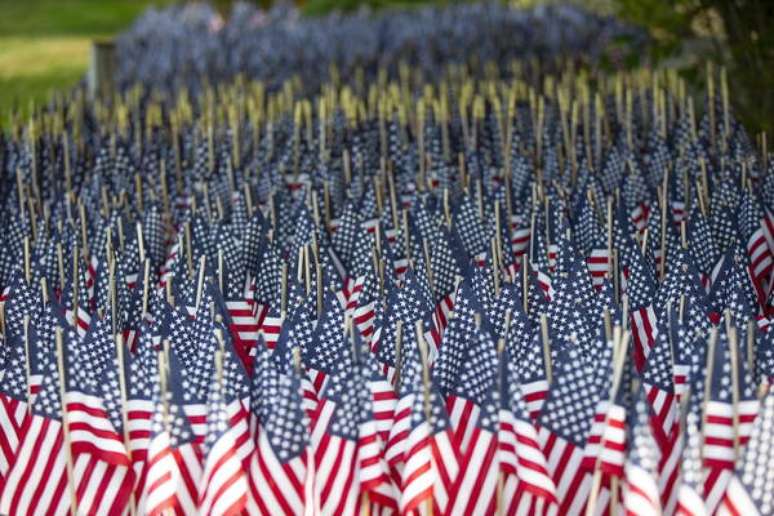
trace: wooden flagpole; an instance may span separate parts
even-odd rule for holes
[[[541,313],[540,316],[541,338],[542,342],[545,366],[546,378],[549,385],[552,383],[552,360],[550,348],[550,340],[547,317],[545,313]]]
[[[70,493],[70,511],[72,516],[77,516],[77,503],[74,474],[73,471],[73,463],[67,407],[64,367],[63,342],[62,328],[56,327],[55,332],[58,370],[61,408],[63,440],[65,457],[68,486]]]
[[[400,376],[402,356],[402,347],[403,325],[403,321],[399,319],[396,323],[395,346],[395,363],[394,386],[396,391],[399,395],[400,389]]]
[[[626,348],[628,344],[629,334],[628,332],[622,334],[622,328],[616,325],[613,331],[613,356],[615,357],[613,381],[609,393],[609,398],[608,407],[613,405],[619,388],[626,356]],[[597,453],[595,460],[594,471],[591,489],[586,506],[585,516],[591,516],[595,513],[595,509],[602,478],[602,472],[599,467],[601,454]],[[609,419],[609,412],[605,417],[605,421],[603,427],[603,431],[607,427]],[[604,432],[600,443],[600,447],[604,446]]]
[[[122,419],[124,444],[131,462],[130,442],[127,397],[127,391],[124,361],[124,346],[123,335],[120,333],[114,333],[114,339],[116,347],[116,355],[118,366],[118,374],[119,386],[121,397],[121,413]],[[130,493],[129,505],[130,515],[133,516],[136,514],[136,501],[133,489]]]
[[[199,310],[203,291],[203,289],[205,270],[206,256],[202,255],[199,262],[199,269],[197,285],[195,311],[197,318],[199,314]]]
[[[432,412],[430,398],[430,384],[429,361],[427,346],[424,336],[423,324],[422,319],[415,321],[415,337],[419,347],[422,363],[422,372],[424,396],[424,404],[425,416],[428,424],[431,425]],[[433,516],[434,505],[433,504],[433,496],[431,495],[426,502],[426,515]]]
[[[29,332],[30,316],[25,313],[23,320],[24,343],[25,357],[26,392],[27,410],[28,414],[31,414],[32,402],[31,375],[31,355],[29,345]]]

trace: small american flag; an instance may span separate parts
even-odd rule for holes
[[[250,465],[251,477],[251,487],[256,503],[262,514],[269,514],[273,510],[280,510],[285,514],[305,514],[305,509],[311,511],[315,504],[312,488],[314,469],[309,443],[307,421],[302,401],[301,384],[297,377],[280,373],[277,377],[276,390],[266,392],[265,405],[261,410],[262,416],[257,433],[256,451],[252,456]]]
[[[648,413],[648,407],[641,392],[641,398],[637,400],[633,414],[630,434],[631,450],[627,458],[624,471],[623,495],[625,512],[631,513],[656,516],[662,514],[657,481],[656,467],[659,455],[651,434]]]
[[[774,503],[770,495],[774,489],[774,469],[772,465],[774,457],[771,445],[772,439],[772,425],[774,425],[774,388],[770,387],[762,402],[761,411],[753,427],[746,449],[736,465],[735,474],[729,483],[721,504],[718,510],[718,514],[733,514],[760,515],[771,514],[774,510]]]
[[[223,386],[225,379],[219,378],[212,383],[207,401],[207,432],[204,444],[205,460],[199,494],[198,513],[204,515],[238,514],[247,507],[249,492],[248,479],[239,456],[238,443],[240,436],[239,430],[230,425],[231,419]]]

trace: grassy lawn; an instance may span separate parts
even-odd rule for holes
[[[70,87],[83,77],[89,62],[91,40],[96,37],[110,36],[125,28],[148,6],[172,3],[165,0],[0,0],[0,99],[0,126],[7,126],[10,110],[17,106],[26,113],[32,103],[40,104],[46,101],[51,91]]]
[[[83,78],[89,64],[91,41],[95,38],[111,36],[127,28],[137,16],[149,7],[179,3],[185,0],[0,0],[0,130],[8,126],[10,112],[18,107],[24,116],[31,106],[45,103],[53,90],[67,90]],[[353,8],[363,2],[376,7],[390,5],[416,5],[427,0],[295,0],[309,14],[322,14],[333,8],[342,9]],[[234,0],[209,0],[223,12],[228,12]],[[273,0],[256,0],[259,5],[270,5]]]

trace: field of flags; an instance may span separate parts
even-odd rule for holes
[[[283,8],[266,13],[241,5],[226,22],[204,5],[149,12],[118,39],[117,93],[110,99],[89,100],[82,88],[59,94],[24,121],[16,117],[0,140],[0,307],[0,515],[193,515],[738,515],[774,515],[774,260],[774,162],[765,134],[749,134],[734,116],[726,71],[708,64],[704,91],[693,91],[671,70],[605,71],[603,43],[624,35],[647,42],[635,29],[567,7],[522,12],[492,3],[306,20]]]

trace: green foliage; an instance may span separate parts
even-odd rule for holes
[[[774,1],[764,0],[615,0],[616,12],[624,19],[648,28],[654,41],[647,57],[656,64],[665,62],[682,68],[684,76],[690,80],[696,88],[702,87],[703,73],[703,62],[712,61],[727,68],[732,102],[737,112],[751,130],[766,130],[770,133],[774,127],[774,31],[770,30],[774,19]]]

